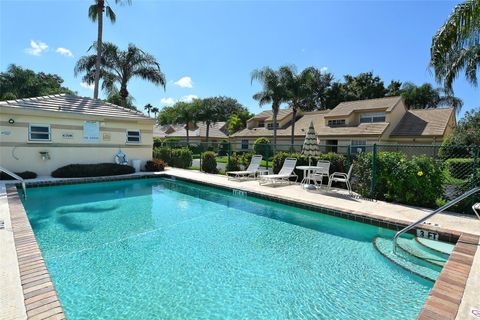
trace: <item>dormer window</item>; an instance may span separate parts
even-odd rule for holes
[[[273,128],[273,123],[268,123],[267,128],[270,130],[274,129]],[[276,125],[277,129],[279,127],[279,123],[277,121]]]
[[[263,121],[259,121],[258,126],[259,127],[265,127],[265,122]]]
[[[384,112],[374,112],[370,113],[364,113],[360,115],[360,123],[368,123],[385,122],[386,117]]]
[[[334,120],[328,120],[328,126],[333,127],[345,126],[345,119],[338,119]]]

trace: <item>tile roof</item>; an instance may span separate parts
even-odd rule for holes
[[[272,121],[273,119],[273,114],[272,110],[265,110],[251,118],[252,119],[268,121]],[[282,120],[286,117],[292,114],[292,109],[287,108],[289,109],[280,109],[277,115],[277,121],[281,121]]]
[[[176,124],[172,125],[154,126],[153,137],[186,137],[186,132],[184,124]],[[216,122],[218,123],[210,124],[209,137],[214,138],[228,138],[228,135],[226,133],[226,122]],[[189,129],[189,137],[206,137],[206,124],[203,122],[198,122],[196,126],[195,130]]]
[[[96,116],[143,120],[154,120],[141,112],[125,108],[100,100],[84,97],[63,94],[53,95],[29,98],[13,100],[3,101],[0,102],[0,107],[24,108],[26,109],[46,111],[68,113],[82,114]]]
[[[295,136],[304,136],[308,130],[311,121],[313,121],[316,133],[319,137],[338,136],[378,136],[382,134],[388,126],[388,123],[364,123],[351,127],[330,127],[325,125],[324,117],[332,111],[327,110],[323,111],[307,112],[299,119],[295,122]],[[252,129],[244,129],[232,135],[232,137],[260,137],[264,136],[266,137],[273,136],[273,131],[266,128],[256,128]],[[277,135],[279,137],[291,135],[291,124],[289,126],[283,129],[277,129]]]
[[[391,134],[391,136],[443,136],[451,117],[454,112],[454,108],[443,108],[439,109],[423,109],[409,110],[395,128]]]
[[[402,100],[402,97],[398,96],[394,97],[391,97],[372,99],[343,102],[339,104],[329,113],[327,117],[331,117],[348,116],[352,113],[356,111],[367,111],[384,110],[388,112],[392,110],[398,102]]]

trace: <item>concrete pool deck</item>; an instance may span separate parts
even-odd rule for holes
[[[450,263],[450,268],[445,267],[441,274],[442,280],[437,282],[419,316],[422,319],[480,319],[474,316],[472,310],[476,308],[480,309],[480,270],[480,251],[479,247],[480,221],[472,217],[450,214],[439,214],[430,220],[431,225],[422,225],[422,228],[438,231],[450,235],[452,239],[460,237],[464,234],[477,235],[467,241],[476,240],[476,244],[469,243],[459,246],[454,258]],[[414,222],[431,210],[405,206],[348,196],[344,190],[340,190],[312,192],[303,189],[298,185],[284,185],[276,187],[260,186],[257,181],[238,181],[228,180],[225,176],[208,174],[197,171],[169,168],[157,176],[166,175],[209,185],[225,188],[231,188],[274,199],[285,200],[295,203],[341,211],[366,219],[371,219],[371,224],[378,219],[397,226]],[[0,287],[9,289],[0,292],[0,319],[45,319],[52,318],[61,319],[65,315],[57,309],[52,313],[37,312],[49,305],[59,308],[51,302],[44,305],[37,303],[34,309],[38,309],[35,317],[27,314],[25,303],[24,288],[20,280],[19,270],[21,269],[12,235],[8,236],[8,230],[11,226],[10,218],[12,214],[9,209],[6,193],[5,183],[0,182],[0,218],[5,220],[6,230],[0,230],[0,257],[7,257],[0,262]],[[111,180],[112,178],[89,179],[56,179],[48,177],[40,177],[27,181],[27,183],[40,184],[54,184],[66,181],[71,183],[89,181],[98,181]],[[118,179],[138,178],[152,173],[137,174],[113,178]],[[446,296],[440,290],[455,291],[456,297]],[[450,303],[449,308],[437,307],[439,303],[444,305]],[[42,314],[46,317],[38,317]]]

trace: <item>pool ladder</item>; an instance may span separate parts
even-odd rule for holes
[[[476,187],[452,200],[439,208],[433,211],[424,217],[413,223],[401,230],[396,233],[393,239],[393,250],[396,255],[396,253],[398,238],[404,233],[406,233],[433,216],[444,211],[462,200],[474,194],[479,191],[480,191],[480,187]],[[472,208],[475,210],[475,204]]]
[[[16,174],[2,167],[0,167],[0,172],[3,172],[21,182],[22,187],[23,191],[24,199],[26,199],[26,187],[24,179],[19,176]]]

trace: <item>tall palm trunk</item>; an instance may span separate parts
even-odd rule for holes
[[[210,122],[208,121],[206,121],[206,143],[208,148],[209,136],[209,132]]]
[[[124,109],[126,106],[127,98],[129,93],[128,92],[127,87],[126,89],[126,84],[122,84],[120,90],[121,104]]]
[[[186,138],[187,146],[189,146],[189,123],[187,123],[185,127],[186,131]]]
[[[277,117],[279,109],[279,107],[278,103],[274,103],[273,107],[272,105],[273,117],[273,152],[275,155],[277,144]]]
[[[292,108],[292,112],[291,135],[291,150],[293,153],[294,149],[294,140],[295,124],[296,120],[297,110],[296,106],[293,106]]]
[[[98,23],[97,46],[97,53],[95,67],[94,93],[94,99],[98,99],[99,89],[100,70],[102,50],[102,45],[103,23],[103,16],[104,4],[104,0],[98,0],[97,4],[98,8],[98,13],[97,17]]]

